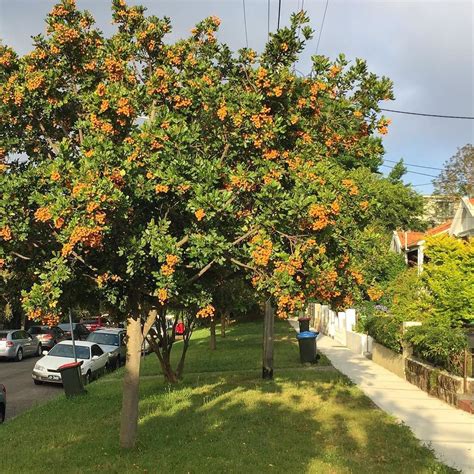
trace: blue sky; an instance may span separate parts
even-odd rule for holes
[[[350,59],[361,57],[367,60],[370,70],[378,74],[390,77],[394,82],[396,100],[384,105],[388,108],[427,113],[474,116],[473,1],[438,0],[330,0],[318,52],[333,58],[342,52]],[[403,157],[407,163],[438,168],[463,145],[474,141],[474,121],[416,117],[386,113],[393,121],[385,141],[386,159],[395,161]],[[219,39],[234,49],[246,46],[242,0],[142,0],[128,3],[146,5],[149,13],[171,17],[174,30],[170,39],[186,36],[196,22],[209,15],[218,15],[222,20]],[[0,39],[23,54],[31,48],[31,35],[44,31],[44,17],[56,2],[48,0],[0,0]],[[310,56],[316,52],[317,40],[326,0],[282,0],[281,25],[287,25],[290,13],[297,10],[303,1],[316,33],[306,49],[297,68],[306,74],[310,67]],[[267,37],[267,0],[245,0],[249,46],[261,51]],[[99,26],[106,34],[114,31],[110,21],[110,2],[106,0],[77,0],[78,6],[92,12]],[[431,177],[408,173],[404,181],[417,185],[430,183]],[[270,0],[270,29],[275,30],[277,22],[278,0]],[[408,167],[410,170],[428,174],[438,174],[435,170]],[[424,195],[433,189],[429,186],[416,186]]]

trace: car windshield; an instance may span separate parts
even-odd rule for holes
[[[64,331],[70,331],[70,324],[68,323],[66,324],[61,324],[57,326],[62,329]],[[76,323],[73,323],[73,327],[75,330],[76,324]]]
[[[119,344],[119,338],[117,334],[111,334],[105,333],[95,332],[88,335],[87,341],[94,342],[98,344],[118,346]]]
[[[74,358],[73,349],[73,345],[61,344],[57,344],[48,352],[48,356],[52,356],[70,358]],[[76,354],[78,359],[90,359],[90,351],[89,347],[82,346],[76,345]]]
[[[29,333],[33,335],[40,334],[45,334],[50,332],[51,331],[49,328],[45,327],[35,326],[36,327],[31,327],[28,331]]]

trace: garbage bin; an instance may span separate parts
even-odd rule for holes
[[[317,353],[316,344],[316,340],[318,333],[311,331],[304,331],[297,334],[298,344],[299,342],[300,359],[302,363],[307,363],[305,362],[314,363],[316,360]]]
[[[72,397],[86,393],[86,389],[85,391],[83,381],[81,370],[81,365],[83,364],[83,360],[79,362],[74,362],[62,365],[58,368],[58,372],[61,374],[63,386],[65,393],[68,398]]]
[[[310,318],[308,317],[302,317],[298,318],[299,323],[299,327],[300,333],[303,332],[309,331],[310,329]]]

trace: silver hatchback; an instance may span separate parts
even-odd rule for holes
[[[3,357],[20,361],[26,356],[42,356],[42,349],[41,342],[36,338],[32,336],[27,332],[23,330],[18,329],[16,330],[4,330],[0,331],[0,358]]]

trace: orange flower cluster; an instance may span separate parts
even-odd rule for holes
[[[29,91],[33,91],[39,89],[44,83],[44,78],[43,74],[39,73],[36,73],[31,75],[28,79],[26,83],[26,87]]]
[[[264,159],[268,160],[272,160],[278,157],[279,154],[277,150],[271,149],[273,150],[266,150],[263,154]]]
[[[353,180],[349,179],[346,179],[342,180],[342,185],[348,189],[349,189],[349,194],[352,196],[358,195],[359,194],[359,190],[357,186],[354,184]]]
[[[12,238],[12,233],[10,227],[7,225],[1,228],[0,229],[0,236],[3,240],[8,241],[10,241]]]
[[[105,95],[106,91],[106,87],[103,83],[99,83],[99,84],[96,89],[96,93],[99,97],[103,97]]]
[[[267,266],[269,262],[273,249],[273,245],[271,241],[267,239],[261,238],[263,237],[257,234],[250,242],[256,246],[251,253],[252,258],[257,266]]]
[[[6,67],[10,65],[12,60],[13,60],[13,55],[11,51],[7,50],[1,55],[0,56],[0,65]]]
[[[194,212],[194,214],[198,221],[200,221],[204,218],[206,214],[204,210],[201,208]]]
[[[211,317],[212,319],[215,313],[215,307],[210,304],[209,304],[203,308],[200,309],[196,314],[196,318],[206,318]]]
[[[158,193],[167,193],[169,190],[169,186],[164,184],[157,184],[155,187],[155,192]]]
[[[98,119],[96,115],[91,113],[90,118],[91,122],[94,128],[101,131],[105,134],[109,135],[110,134],[114,134],[114,130],[113,126],[109,123],[105,121]]]
[[[119,115],[123,115],[129,117],[133,114],[134,111],[127,98],[120,98],[118,102],[118,107],[117,112]]]
[[[58,181],[61,177],[61,176],[59,172],[55,170],[51,174],[51,180],[54,181]]]
[[[34,217],[35,215],[35,220],[41,222],[45,222],[51,219],[52,217],[50,209],[47,207],[39,207],[35,212]]]
[[[230,189],[234,188],[239,189],[245,191],[251,191],[254,187],[245,177],[236,175],[231,175],[230,178],[230,183],[229,187]]]
[[[367,290],[367,294],[369,297],[371,301],[377,301],[382,297],[384,293],[383,290],[380,289],[375,287],[372,287]]]
[[[282,273],[286,272],[288,275],[292,276],[296,274],[296,272],[302,268],[303,263],[302,259],[298,257],[293,256],[287,261],[289,262],[277,261],[275,264],[275,273]]]
[[[123,78],[125,71],[123,64],[115,59],[110,57],[105,60],[105,67],[111,80],[114,81],[119,81]]]
[[[52,16],[63,17],[67,16],[69,12],[62,4],[58,4],[51,10],[50,15]]]
[[[163,288],[160,288],[157,295],[160,303],[162,305],[166,304],[165,303],[168,299],[168,293],[167,289]]]
[[[56,23],[54,26],[54,30],[57,41],[62,45],[73,42],[80,37],[80,32],[73,28],[67,26],[61,23]]]
[[[76,197],[81,194],[83,190],[87,189],[87,184],[81,182],[74,185],[72,191],[72,197]]]
[[[277,296],[277,316],[281,319],[285,319],[291,314],[295,313],[295,311],[303,306],[304,301],[304,297],[302,293],[297,294],[299,295],[292,296],[288,294],[280,294],[280,291],[277,290],[274,295]]]
[[[271,84],[270,80],[268,78],[268,74],[267,70],[262,67],[261,67],[257,70],[257,74],[256,85],[261,88],[269,88]]]
[[[357,110],[355,111],[354,111],[353,115],[357,118],[361,118],[363,115],[361,111]]]
[[[354,280],[358,285],[362,284],[364,282],[364,278],[362,274],[359,271],[355,270],[351,270],[350,273]]]
[[[367,210],[369,206],[369,202],[367,201],[363,201],[359,204],[360,207],[363,211]]]
[[[166,257],[166,262],[161,268],[161,272],[164,276],[168,276],[172,275],[175,271],[175,267],[179,260],[178,256],[172,254],[168,254]]]
[[[255,127],[255,128],[259,129],[266,124],[271,124],[273,121],[273,117],[269,114],[270,110],[271,109],[267,107],[263,107],[260,113],[252,115],[250,118],[251,121]]]
[[[390,119],[381,119],[378,123],[377,128],[379,133],[383,135],[384,135],[388,133],[388,126],[390,125],[391,121]]]
[[[182,97],[178,95],[177,95],[173,97],[173,100],[176,108],[182,108],[190,106],[192,104],[192,100],[188,98]]]
[[[65,256],[69,255],[72,251],[77,243],[81,242],[84,246],[92,248],[97,248],[101,246],[102,240],[102,228],[98,226],[94,227],[78,226],[74,228],[74,229],[69,239],[68,243],[64,244],[62,250],[62,255]]]
[[[184,194],[187,190],[189,190],[191,186],[188,184],[182,184],[177,186],[177,189],[180,194]]]
[[[314,230],[321,230],[327,227],[331,223],[329,218],[330,212],[324,206],[316,204],[312,204],[309,209],[309,214],[313,221],[310,227]]]
[[[55,228],[59,229],[63,227],[65,221],[64,220],[61,216],[54,221],[54,224]]]
[[[317,281],[312,281],[310,282],[316,286],[313,293],[315,297],[324,301],[328,301],[332,298],[338,297],[341,293],[340,291],[335,289],[336,284],[338,276],[337,272],[334,270],[330,270],[322,273],[321,277]]]
[[[330,71],[329,73],[330,77],[334,77],[340,72],[342,68],[341,67],[337,65],[333,65],[332,67],[331,65]]]
[[[117,282],[122,280],[120,276],[107,272],[98,276],[97,275],[96,281],[99,288],[103,287],[103,285],[109,281]]]
[[[221,103],[221,104],[217,112],[217,114],[218,118],[222,121],[224,120],[228,113],[227,108],[225,103]]]
[[[264,175],[263,180],[264,184],[267,185],[279,180],[282,176],[282,172],[278,170],[274,169],[271,170],[271,171]]]

